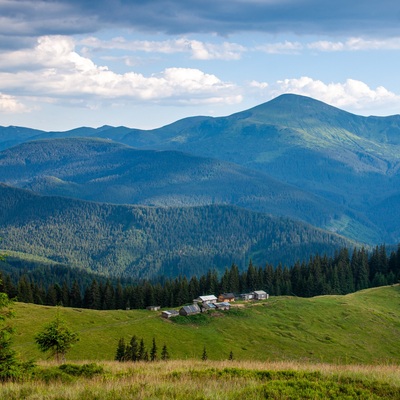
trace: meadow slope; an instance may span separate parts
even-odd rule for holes
[[[167,344],[172,359],[200,359],[205,345],[209,360],[226,360],[232,350],[235,360],[280,361],[292,361],[347,364],[398,364],[400,360],[400,285],[365,290],[344,296],[322,296],[313,298],[273,297],[264,302],[240,304],[228,312],[188,319],[181,317],[175,322],[162,319],[159,312],[136,310],[101,311],[66,308],[58,308],[61,315],[72,329],[79,333],[80,341],[68,355],[68,360],[113,360],[119,337],[129,340],[134,335],[143,339],[149,350],[154,336],[160,351],[163,344]],[[14,308],[16,316],[12,322],[16,330],[15,347],[24,359],[45,359],[44,355],[39,353],[34,343],[34,336],[44,324],[54,318],[57,308],[15,302]]]

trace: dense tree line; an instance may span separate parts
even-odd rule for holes
[[[271,295],[293,295],[304,297],[328,294],[346,294],[362,289],[396,283],[400,281],[400,246],[388,255],[385,245],[375,247],[370,254],[363,248],[351,251],[344,247],[332,257],[317,255],[310,258],[308,262],[298,262],[290,267],[279,265],[275,267],[268,263],[264,266],[255,266],[251,261],[246,270],[241,271],[235,263],[220,276],[215,270],[209,270],[205,275],[195,276],[189,279],[185,276],[179,276],[175,278],[161,278],[156,281],[143,280],[135,282],[127,280],[111,279],[93,275],[84,275],[85,279],[79,279],[79,271],[75,269],[75,276],[71,270],[69,275],[63,275],[63,280],[43,283],[33,269],[22,272],[0,272],[0,291],[23,302],[50,305],[58,305],[96,309],[140,309],[152,305],[158,305],[164,307],[174,307],[191,302],[195,298],[203,294],[218,294],[224,292],[242,293],[255,290],[265,290]],[[71,277],[75,277],[72,282]]]
[[[139,279],[152,279],[158,276],[174,277],[182,273],[189,277],[204,274],[212,267],[217,267],[219,275],[235,261],[241,269],[245,269],[250,258],[258,265],[268,260],[274,264],[281,262],[289,265],[316,253],[333,255],[335,248],[348,246],[349,242],[341,237],[288,218],[277,218],[226,205],[215,205],[196,207],[154,207],[102,204],[60,197],[44,197],[0,184],[0,233],[2,249],[41,257],[59,263],[109,276],[130,276]]]

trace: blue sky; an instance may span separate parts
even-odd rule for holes
[[[137,0],[80,1],[76,0],[0,0],[0,126],[16,125],[48,130],[66,130],[81,126],[123,125],[134,128],[155,128],[192,115],[223,116],[252,107],[284,93],[294,93],[310,96],[359,115],[400,115],[400,3],[396,0],[364,1],[324,0]]]

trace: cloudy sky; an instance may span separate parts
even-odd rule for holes
[[[188,116],[198,115],[223,116],[252,107],[284,93],[295,93],[310,96],[346,110],[363,115],[383,115],[400,114],[400,1],[393,0],[227,0],[0,0],[0,126],[17,125],[49,130],[65,130],[81,126],[122,125],[139,128],[158,127]]]

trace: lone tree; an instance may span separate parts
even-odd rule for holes
[[[206,348],[204,345],[202,356],[202,360],[205,361],[208,359]]]
[[[152,347],[150,353],[150,360],[152,361],[156,361],[158,356],[157,355],[157,348],[155,338],[153,338]]]
[[[41,352],[50,352],[51,355],[54,356],[57,362],[65,361],[65,356],[67,352],[79,339],[78,334],[72,331],[66,324],[64,320],[62,320],[57,312],[56,318],[48,324],[44,326],[43,330],[35,335],[35,340]]]
[[[165,345],[164,343],[161,353],[161,359],[164,360],[168,360],[170,357],[167,347],[166,343]]]

